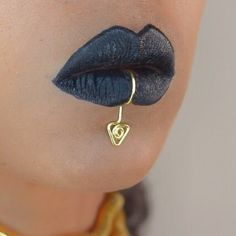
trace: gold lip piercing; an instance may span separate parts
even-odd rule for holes
[[[119,108],[118,119],[107,124],[107,130],[111,141],[114,146],[118,146],[121,145],[128,133],[130,129],[130,126],[127,124],[123,122],[121,122],[122,118],[123,106],[122,108],[122,104]],[[130,74],[132,82],[132,90],[131,95],[128,101],[125,103],[123,104],[129,104],[131,103],[136,90],[136,84],[135,77],[133,71],[129,70],[128,71]]]
[[[136,90],[136,83],[135,79],[134,72],[130,70],[127,71],[130,73],[132,82],[132,90],[131,95],[128,101],[129,102],[124,103],[126,104],[130,104],[131,103]]]

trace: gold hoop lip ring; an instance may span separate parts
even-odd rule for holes
[[[125,104],[130,104],[131,103],[135,93],[136,89],[136,83],[135,76],[135,72],[134,72],[131,70],[127,70],[130,74],[132,82],[132,90],[131,95],[129,99]]]

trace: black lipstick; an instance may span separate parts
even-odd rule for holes
[[[136,88],[132,103],[136,105],[150,105],[155,103],[160,100],[167,90],[174,75],[174,50],[169,40],[161,31],[151,24],[147,24],[142,30],[137,33],[127,28],[120,26],[113,26],[103,31],[91,39],[74,53],[52,81],[59,89],[78,98],[101,105],[108,106],[116,106],[121,105],[129,100],[132,90],[132,81],[128,70],[132,70],[135,74]]]

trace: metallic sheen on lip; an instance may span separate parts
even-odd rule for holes
[[[74,53],[52,81],[59,89],[78,98],[101,105],[108,106],[116,106],[124,104],[129,98],[132,91],[132,82],[128,70],[134,71],[136,82],[136,91],[131,102],[136,105],[150,105],[156,103],[166,92],[174,75],[174,51],[168,38],[159,30],[155,26],[148,24],[142,30],[137,33],[127,28],[120,26],[113,26],[103,31],[91,39]]]

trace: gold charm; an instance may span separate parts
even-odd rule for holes
[[[116,121],[110,122],[107,126],[107,130],[111,140],[112,144],[116,146],[119,146],[123,141],[127,135],[130,129],[130,126],[128,124],[121,122],[122,112],[122,106],[120,106],[119,109],[119,113],[118,120]]]
[[[118,146],[122,143],[129,132],[130,128],[131,127],[127,124],[123,122],[121,122],[122,117],[122,113],[123,109],[121,105],[119,108],[119,113],[117,121],[113,121],[108,124],[107,126],[107,130],[110,138],[113,145]],[[129,99],[125,104],[130,104],[134,95],[136,87],[136,84],[133,72],[131,71],[129,71],[131,75],[132,83],[132,91],[131,95]]]

